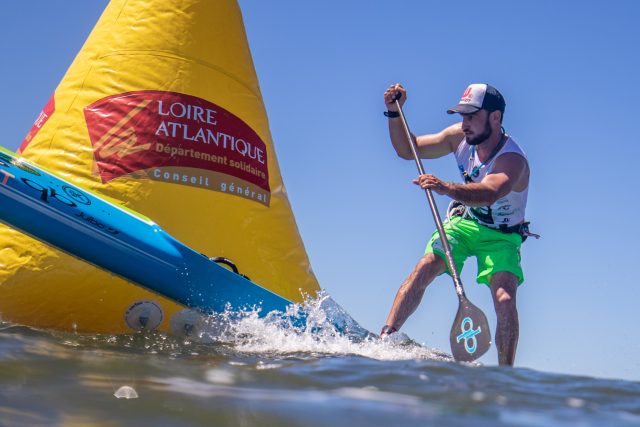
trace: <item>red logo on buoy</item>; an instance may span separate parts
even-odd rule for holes
[[[174,92],[152,91],[138,91],[119,94],[102,99],[85,108],[84,113],[99,175],[104,183],[127,174],[133,177],[141,175],[151,179],[227,192],[233,187],[233,194],[268,204],[270,192],[266,143],[241,119],[218,105],[194,96]]]
[[[18,150],[18,153],[23,153],[26,148],[31,141],[55,111],[55,92],[50,98],[45,106],[38,116],[29,132],[21,144]]]

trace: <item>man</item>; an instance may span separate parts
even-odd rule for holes
[[[459,113],[463,120],[435,134],[419,136],[412,135],[420,157],[430,159],[454,153],[464,184],[444,182],[431,174],[421,175],[413,182],[421,187],[452,198],[458,205],[443,224],[458,273],[467,257],[476,256],[478,264],[477,282],[490,287],[497,318],[495,341],[500,365],[514,365],[519,329],[516,297],[517,289],[524,279],[520,263],[520,245],[529,233],[524,222],[529,180],[529,168],[526,155],[511,137],[503,132],[502,123],[505,110],[505,100],[498,90],[488,84],[472,84],[464,92],[459,104],[446,111],[450,114]],[[409,276],[400,286],[381,334],[383,337],[397,331],[417,308],[428,285],[439,275],[448,271],[444,251],[436,230],[427,246],[425,253]],[[400,94],[400,105],[406,101],[406,91],[399,83],[388,88],[384,94],[391,141],[398,155],[405,159],[413,159],[394,100]]]

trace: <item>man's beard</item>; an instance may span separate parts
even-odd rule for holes
[[[490,126],[489,120],[488,119],[485,123],[485,127],[482,133],[472,137],[466,137],[466,143],[473,146],[478,145],[484,142],[491,136],[492,132],[492,130]]]

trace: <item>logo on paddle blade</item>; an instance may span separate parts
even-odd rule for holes
[[[473,320],[469,317],[465,317],[461,323],[461,334],[456,337],[456,342],[460,344],[460,341],[464,340],[465,349],[468,353],[473,354],[477,349],[477,340],[475,336],[481,333],[481,326],[474,330],[473,327]],[[464,327],[468,324],[468,328]]]

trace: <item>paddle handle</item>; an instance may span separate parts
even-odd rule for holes
[[[453,280],[457,295],[461,299],[466,299],[465,293],[454,262],[449,243],[448,242],[436,203],[431,189],[427,188],[425,191],[429,204],[445,253],[446,261]],[[424,167],[417,153],[417,148],[413,140],[406,120],[402,108],[399,103],[400,95],[399,93],[394,101],[399,113],[400,117],[406,136],[410,148],[420,175],[424,175],[425,171]]]

